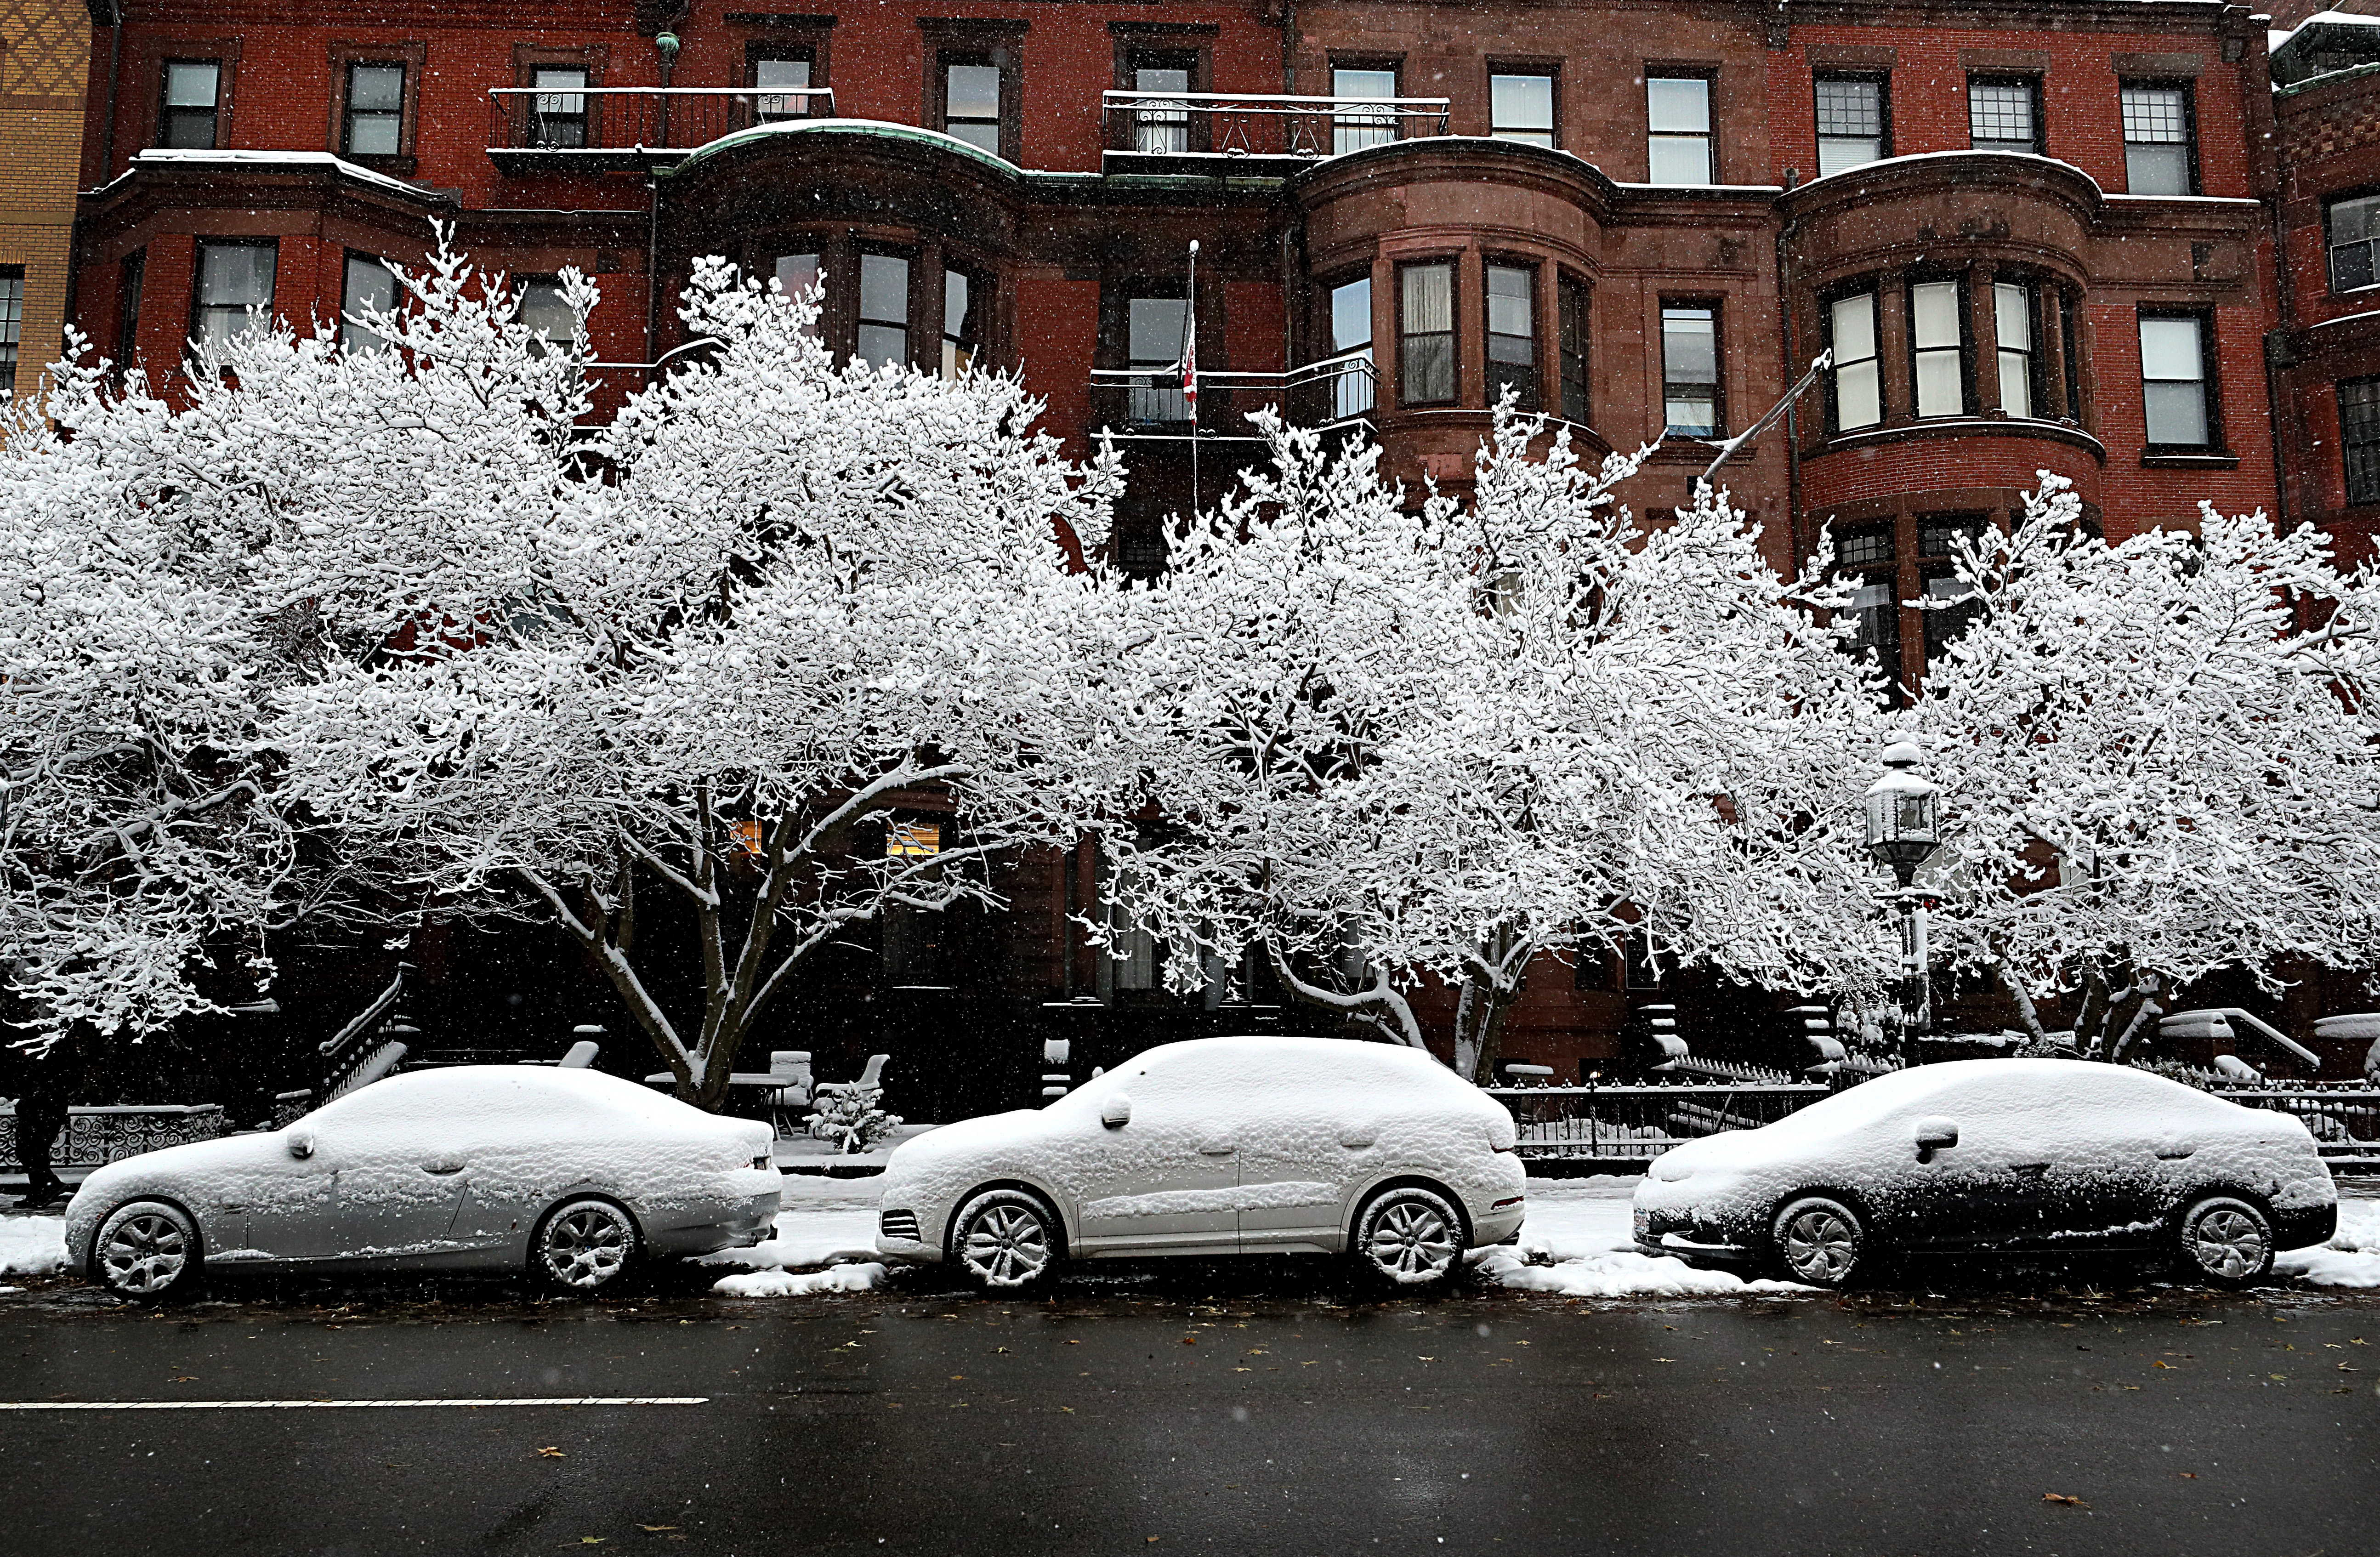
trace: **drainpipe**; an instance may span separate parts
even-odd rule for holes
[[[1786,414],[1788,472],[1788,532],[1792,553],[1791,566],[1797,574],[1804,559],[1803,507],[1801,491],[1797,394],[1790,397]],[[1797,221],[1789,217],[1779,229],[1775,243],[1775,262],[1784,322],[1781,359],[1782,373],[1791,375],[1799,355],[1798,325],[1786,246],[1797,228]],[[1789,175],[1789,189],[1794,181]]]

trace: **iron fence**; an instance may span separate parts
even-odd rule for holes
[[[2200,1085],[2211,1094],[2239,1104],[2289,1113],[2306,1125],[2323,1157],[2333,1164],[2380,1167],[2380,1087],[2367,1081],[2233,1082],[2226,1078],[2202,1078]]]
[[[1821,1082],[1699,1080],[1612,1085],[1499,1087],[1485,1089],[1510,1109],[1519,1127],[1519,1153],[1525,1158],[1641,1163],[1687,1140],[1735,1129],[1755,1128],[1770,1124],[1831,1094],[1834,1089]]]

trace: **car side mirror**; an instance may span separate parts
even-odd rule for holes
[[[1101,1122],[1108,1129],[1119,1128],[1129,1123],[1132,1115],[1132,1105],[1128,1097],[1119,1094],[1109,1099],[1102,1107]]]
[[[286,1150],[293,1159],[305,1160],[314,1155],[316,1149],[315,1137],[310,1130],[293,1128],[285,1135]]]
[[[1939,1116],[1919,1119],[1914,1125],[1914,1142],[1920,1162],[1929,1161],[1933,1151],[1957,1146],[1960,1138],[1959,1128],[1955,1121]]]

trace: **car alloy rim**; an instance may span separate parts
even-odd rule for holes
[[[1454,1259],[1455,1244],[1452,1229],[1444,1214],[1424,1201],[1410,1199],[1391,1203],[1375,1219],[1367,1244],[1368,1256],[1380,1270],[1402,1280],[1426,1279],[1444,1271]]]
[[[628,1229],[617,1216],[594,1207],[583,1207],[560,1215],[548,1226],[543,1255],[548,1268],[556,1279],[571,1286],[592,1287],[615,1275],[626,1261],[629,1241]]]
[[[1794,1217],[1788,1226],[1785,1242],[1788,1261],[1797,1274],[1810,1280],[1839,1281],[1849,1272],[1857,1256],[1856,1231],[1841,1214],[1827,1209],[1811,1209]]]
[[[140,1294],[153,1293],[168,1286],[181,1275],[188,1261],[188,1239],[182,1228],[163,1213],[142,1212],[124,1220],[112,1230],[102,1250],[102,1261],[109,1284],[120,1290]]]
[[[1049,1235],[1040,1219],[1021,1206],[996,1204],[971,1221],[963,1246],[963,1262],[977,1275],[992,1285],[1019,1285],[1030,1281],[1047,1268],[1050,1259]]]
[[[2261,1268],[2267,1249],[2265,1233],[2252,1217],[2232,1207],[2216,1207],[2193,1220],[2189,1245],[2197,1261],[2208,1273],[2230,1279],[2251,1275]]]

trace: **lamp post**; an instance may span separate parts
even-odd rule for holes
[[[1891,736],[1880,756],[1887,771],[1867,789],[1864,799],[1865,845],[1872,858],[1893,870],[1899,884],[1896,899],[1901,925],[1903,963],[1902,1023],[1904,1063],[1915,1063],[1914,1038],[1931,1028],[1926,916],[1923,897],[1913,885],[1915,870],[1940,843],[1938,785],[1913,771],[1923,753],[1915,739],[1904,734]]]

